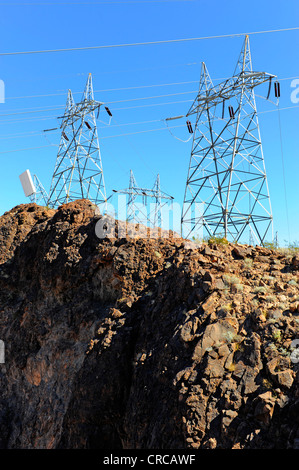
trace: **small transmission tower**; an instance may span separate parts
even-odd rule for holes
[[[130,177],[129,188],[122,190],[113,190],[115,193],[128,195],[127,208],[127,222],[136,223],[148,224],[149,227],[162,227],[162,207],[166,204],[167,200],[173,200],[173,197],[161,191],[160,184],[160,177],[158,173],[153,189],[147,189],[138,187],[132,170],[130,170]],[[154,208],[148,211],[147,204],[147,198],[150,198],[151,201],[154,200]],[[142,202],[137,202],[140,197]]]
[[[69,89],[64,116],[62,116],[61,129],[61,138],[50,190],[49,194],[48,205],[54,207],[78,199],[84,198],[88,199],[97,205],[107,202],[100,151],[97,132],[96,122],[102,103],[94,100],[92,81],[92,77],[89,73],[88,78],[81,102],[75,104],[71,91]]]
[[[33,193],[30,197],[30,201],[39,204],[41,203],[46,206],[47,204],[48,199],[48,195],[42,184],[38,178],[34,173],[33,177],[33,181],[35,188],[35,193]]]
[[[246,36],[236,68],[232,77],[214,86],[204,63],[202,65],[198,94],[186,116],[195,115],[195,126],[181,221],[182,236],[188,237],[196,227],[202,226],[210,236],[217,236],[238,241],[246,229],[253,235],[257,242],[263,244],[269,229],[272,225],[272,213],[266,175],[255,99],[254,88],[262,83],[269,82],[269,92],[274,76],[263,72],[253,72],[249,42],[250,37]],[[201,206],[201,213],[194,216],[194,208],[197,204]]]

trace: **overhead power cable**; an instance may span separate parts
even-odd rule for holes
[[[25,114],[38,113],[48,111],[55,111],[60,110],[65,108],[66,107],[62,105],[57,107],[49,109],[33,108],[20,108],[16,110],[17,112],[1,114],[0,112],[0,117],[4,117],[16,115]],[[195,93],[195,91],[188,91],[186,92],[182,92],[170,94],[159,95],[147,97],[135,98],[128,99],[115,101],[110,101],[104,103],[106,104],[113,104],[127,102],[143,100],[154,99],[165,97],[181,95]]]
[[[100,139],[104,139],[132,135],[143,133],[153,132],[162,130],[166,130],[185,127],[185,124],[182,125],[172,126],[155,129],[149,129],[128,133],[109,136],[99,136]],[[163,119],[159,120],[147,121],[140,122],[119,124],[111,127],[118,127],[130,125],[142,124],[154,122],[162,122]],[[279,108],[279,111],[297,108],[299,108],[299,105],[294,106]],[[273,109],[275,110],[270,110],[258,112],[258,115],[267,113],[276,112],[278,111],[278,109]],[[21,150],[15,149],[17,150],[2,151],[1,153],[13,152],[17,152],[23,150],[31,150],[29,149],[19,149]],[[43,135],[43,131],[35,131],[41,133],[37,135]],[[44,147],[56,146],[56,144],[49,145]],[[33,147],[36,148],[45,148],[43,147]],[[0,136],[1,138],[6,136]],[[23,137],[25,136],[20,136]],[[283,154],[282,157],[283,159]]]
[[[28,108],[19,108],[15,110],[7,110],[6,113],[9,111],[14,112],[11,114],[0,114],[0,118],[2,116],[6,116],[18,114],[26,114],[22,111],[27,111],[28,113],[35,112],[33,113],[39,112],[57,110],[61,109],[65,107],[64,105],[59,105],[55,107],[51,106],[47,106],[42,108],[38,107]],[[118,103],[135,101],[153,99],[164,97],[172,96],[176,96],[180,95],[187,94],[197,93],[196,89],[195,91],[188,91],[175,93],[158,95],[147,97],[132,98],[123,100],[111,101],[107,101],[106,104],[114,104]],[[98,92],[108,91],[123,90],[137,88],[142,88],[158,86],[176,85],[180,83],[175,83],[171,84],[151,85],[136,87],[123,88],[111,90],[99,90]],[[283,78],[279,79],[280,81],[290,79],[299,78],[297,77],[291,77],[289,78]],[[36,95],[36,97],[40,96],[56,96],[51,94],[49,95]],[[191,82],[180,82],[183,83],[197,83],[197,81],[193,81]],[[32,98],[34,96],[28,96],[28,98]],[[80,92],[74,92],[73,95]],[[20,98],[25,98],[24,96]]]
[[[126,87],[107,89],[98,90],[94,90],[94,93],[110,92],[119,91],[133,90],[138,89],[149,88],[156,87],[173,86],[185,84],[189,84],[198,83],[198,79],[193,81],[175,82],[173,83],[161,84],[143,85],[131,87]],[[8,99],[13,99],[36,98],[46,97],[61,96],[65,96],[67,92],[62,92],[64,93],[54,93],[38,95],[31,95],[15,97],[6,97],[6,101]],[[82,91],[76,91],[71,93],[74,95],[77,94],[82,94]],[[217,80],[219,79],[215,79],[213,80]],[[294,77],[297,78],[299,77]]]
[[[130,126],[149,124],[160,122],[174,120],[172,119],[184,118],[186,115],[182,115],[174,118],[159,119],[143,121],[132,122],[126,123],[119,123],[109,126],[110,128]],[[39,135],[43,135],[44,132],[47,131],[59,130],[59,128],[52,128],[54,129],[39,130],[20,133],[9,134],[4,136],[0,135],[0,139],[6,139],[18,137],[20,138],[23,137]],[[279,110],[277,109],[271,109],[273,110],[260,111],[257,113],[258,115],[262,114],[271,113]],[[280,108],[280,110],[286,110],[290,109],[299,108],[299,104],[295,106],[293,106]],[[98,129],[106,129],[107,125],[105,126],[98,126]]]
[[[162,84],[140,85],[141,86],[127,87],[116,88],[108,89],[94,90],[94,93],[113,92],[118,91],[122,91],[140,89],[157,87],[172,86],[187,84],[191,84],[198,83],[198,80],[191,81],[187,81]],[[61,93],[53,93],[37,95],[30,95],[11,97],[6,97],[5,100],[22,99],[40,98],[58,96],[65,96],[66,92]],[[294,77],[278,78],[279,81],[298,79],[299,77],[297,76]],[[228,80],[228,76],[223,78],[213,78],[213,82],[214,81]],[[71,93],[74,95],[77,94],[82,94],[82,91],[76,91]]]
[[[37,113],[41,113],[47,111],[55,111],[60,110],[64,108],[64,106],[60,106],[55,108],[49,109],[41,109],[37,110],[23,111],[11,113],[0,114],[0,117],[4,117],[18,115],[28,114]]]
[[[221,35],[207,36],[191,38],[174,39],[166,40],[153,41],[132,43],[116,44],[108,45],[92,46],[69,48],[54,49],[44,50],[24,51],[10,52],[1,52],[0,56],[38,54],[46,53],[63,52],[81,51],[114,48],[131,47],[138,46],[153,45],[174,43],[195,41],[212,39],[229,38],[250,35],[273,33],[291,31],[299,30],[299,27],[294,27],[292,28],[288,28],[259,31],[238,33],[234,33]]]
[[[9,3],[1,2],[0,6],[59,6],[63,5],[64,6],[89,5],[89,6],[117,4],[136,4],[155,3],[159,4],[160,3],[177,3],[192,2],[196,2],[200,0],[108,0],[104,1],[88,2],[62,2],[56,3],[46,2],[42,3],[36,2],[24,2],[20,3],[16,2]]]
[[[34,147],[19,149],[3,151],[0,152],[0,154],[12,153],[14,152],[25,151],[39,149],[50,147],[55,145],[54,144],[50,144],[45,146]]]
[[[137,106],[118,108],[113,108],[113,111],[132,109],[149,107],[165,105],[179,104],[184,103],[189,103],[193,101],[194,100],[184,100],[182,101],[178,101],[162,103],[158,103],[154,104]],[[56,116],[41,116],[41,117],[22,119],[4,120],[0,120],[0,123],[4,123],[9,124],[19,122],[23,122],[42,121],[56,119]],[[299,105],[294,105],[296,106],[292,106],[281,108],[279,109],[281,110],[285,110],[290,109],[299,108]],[[273,110],[261,111],[256,114],[264,114],[273,112],[278,111],[275,109]]]
[[[284,155],[283,144],[282,129],[279,104],[278,107],[278,119],[279,127],[280,145],[281,153],[282,167],[282,171],[284,190],[284,198],[286,213],[286,217],[288,234],[288,238],[289,245],[291,239],[290,232],[289,213],[288,206],[288,202],[286,185],[285,168]]]
[[[158,103],[143,105],[133,106],[131,107],[113,108],[113,111],[123,110],[141,108],[157,106],[168,105],[174,104],[189,103],[193,101],[194,100],[179,100],[181,101],[166,102],[162,103]],[[40,118],[20,120],[10,120],[8,121],[4,120],[0,121],[1,122],[9,123],[16,122],[22,122],[26,121],[27,122],[31,120],[41,120],[52,119],[56,119],[56,116],[41,116]],[[5,115],[0,114],[0,118]],[[129,100],[127,101],[132,101],[130,100]],[[26,113],[25,113],[23,114],[28,114]]]

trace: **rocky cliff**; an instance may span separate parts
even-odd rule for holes
[[[17,206],[0,218],[0,339],[5,343],[5,363],[0,365],[0,448],[34,448],[163,449],[210,448],[299,448],[299,425],[298,356],[295,348],[299,324],[299,259],[259,247],[231,245],[199,245],[175,237],[150,239],[132,236],[99,239],[94,232],[99,217],[89,201],[81,200],[51,210],[31,204]]]

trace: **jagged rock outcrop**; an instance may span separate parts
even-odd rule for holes
[[[298,357],[293,341],[298,339],[299,307],[299,259],[259,247],[232,245],[198,245],[177,237],[143,238],[147,230],[139,230],[139,236],[132,238],[132,226],[128,237],[99,239],[95,232],[96,223],[101,220],[90,201],[80,200],[51,210],[31,204],[18,206],[0,217],[0,338],[5,344],[5,364],[0,364],[0,448],[17,448],[181,449],[188,448],[299,448],[299,424]],[[124,227],[119,221],[117,228],[119,234]]]

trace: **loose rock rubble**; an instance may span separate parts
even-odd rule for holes
[[[150,238],[145,227],[126,226],[124,222],[117,222],[114,229],[108,224],[105,238],[97,238],[96,225],[102,218],[88,200],[79,200],[52,210],[30,204],[18,206],[0,217],[0,338],[5,344],[5,364],[0,364],[0,448],[55,448],[196,449],[299,448],[299,406],[297,345],[299,320],[299,257],[287,255],[261,247],[227,244],[198,244],[158,230],[155,238]]]

